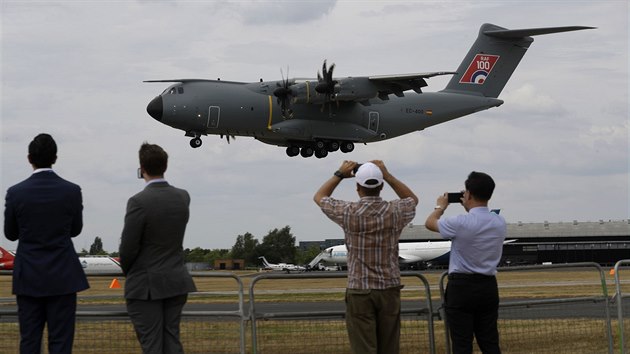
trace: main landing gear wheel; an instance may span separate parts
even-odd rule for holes
[[[346,141],[341,144],[340,148],[343,153],[348,153],[354,150],[354,145],[352,142]]]
[[[300,150],[299,147],[295,146],[290,146],[286,148],[286,153],[289,157],[293,157],[296,156],[300,154]]]
[[[333,141],[326,144],[326,149],[327,147],[328,152],[334,152],[338,150],[339,150],[340,146],[339,142],[335,141]]]
[[[303,147],[300,152],[301,156],[305,158],[313,156],[314,150],[312,147],[308,146],[307,147]]]
[[[322,159],[320,158],[324,158],[328,155],[328,151],[324,148],[322,148],[315,151],[315,155],[316,157]]]
[[[201,146],[202,144],[202,140],[199,138],[198,137],[191,139],[190,144],[190,146],[193,148],[197,148]]]

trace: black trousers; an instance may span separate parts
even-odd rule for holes
[[[445,296],[445,304],[446,318],[449,328],[452,344],[452,354],[467,354],[472,353],[473,335],[476,339],[480,350],[485,354],[497,354],[501,353],[499,345],[499,335],[497,325],[499,300],[497,283],[495,276],[486,276],[478,274],[449,274],[449,279]]]
[[[38,297],[34,297],[22,295],[17,295],[18,314],[20,329],[20,354],[37,354],[42,352],[42,337],[44,328],[47,323],[48,327],[48,352],[51,354],[68,354],[72,352],[75,326],[76,301],[77,297],[75,293],[65,295]]]

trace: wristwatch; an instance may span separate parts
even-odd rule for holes
[[[338,170],[334,172],[334,176],[341,178],[339,179],[344,179],[345,177],[341,171]]]

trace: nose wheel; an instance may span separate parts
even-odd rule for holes
[[[193,148],[199,148],[202,144],[202,140],[198,137],[196,137],[192,139],[191,138],[190,145]]]

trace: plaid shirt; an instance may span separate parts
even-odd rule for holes
[[[350,202],[338,200],[325,196],[321,201],[321,208],[325,215],[343,228],[345,235],[345,241],[348,252],[348,289],[385,289],[400,286],[400,272],[398,259],[399,253],[398,243],[402,229],[414,218],[416,205],[412,198],[401,199],[388,202],[379,197],[363,197],[357,202]]]

